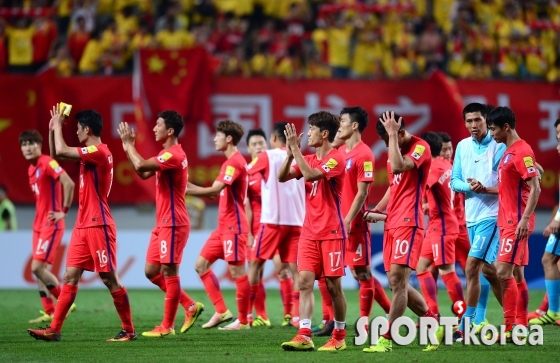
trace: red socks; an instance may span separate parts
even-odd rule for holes
[[[166,290],[165,296],[164,313],[164,317],[162,322],[162,326],[167,329],[174,328],[174,324],[177,311],[181,294],[180,279],[179,275],[165,278]]]
[[[359,297],[360,317],[364,316],[369,317],[373,303],[374,296],[375,292],[375,287],[374,282],[372,277],[367,280],[360,280],[359,282],[360,286],[359,291]]]
[[[69,310],[75,299],[78,289],[77,285],[64,284],[55,308],[54,315],[53,319],[50,325],[52,330],[57,333],[60,333],[65,318]]]
[[[516,324],[528,327],[528,317],[527,319],[528,311],[529,295],[526,280],[521,281],[523,282],[517,283],[518,295],[518,302],[517,309]]]
[[[209,270],[199,276],[201,279],[205,288],[206,292],[216,309],[216,312],[221,314],[227,311],[227,308],[224,302],[222,293],[221,292],[219,282],[213,271],[209,269]],[[249,292],[247,292],[247,298],[249,298]]]
[[[238,317],[240,324],[247,325],[247,314],[249,313],[250,291],[250,287],[248,278],[247,274],[235,280],[236,286],[236,298],[238,310]]]
[[[437,299],[437,290],[435,281],[430,271],[426,270],[425,272],[417,273],[417,277],[420,284],[421,290],[425,300],[430,310],[436,313],[439,313],[439,309]]]
[[[374,277],[372,277],[374,281],[375,290],[374,295],[374,300],[379,304],[386,314],[388,314],[390,310],[391,304],[391,302],[386,293],[383,287],[379,281]]]
[[[292,317],[299,317],[299,304],[300,292],[298,291],[293,291],[292,294],[292,299],[293,303],[292,304],[293,310]]]
[[[547,312],[548,310],[548,294],[545,294],[543,299],[538,309],[542,311]]]
[[[334,315],[332,303],[332,299],[328,290],[325,277],[323,276],[318,280],[318,284],[322,299],[323,316],[323,320],[329,321],[334,319]]]
[[[502,299],[503,305],[504,319],[504,323],[507,327],[516,323],[517,310],[518,306],[518,291],[517,284],[513,276],[504,280],[500,280],[502,288],[503,297]]]
[[[287,278],[285,279],[280,281],[280,295],[283,303],[284,309],[284,315],[291,314],[292,310],[292,300],[293,282],[292,278]]]
[[[54,303],[52,298],[48,297],[47,293],[44,291],[39,291],[41,302],[43,306],[43,309],[46,314],[51,315],[54,313]]]
[[[180,298],[179,302],[183,307],[187,311],[194,302],[190,297],[185,291],[181,289],[180,292]],[[166,292],[167,288],[166,287],[166,283],[163,274],[162,275],[161,273],[149,280],[153,283],[153,284],[159,287],[162,291]]]
[[[58,299],[61,292],[59,285],[55,285],[57,286],[47,286],[48,289],[51,294],[57,299]]]
[[[263,283],[261,279],[260,285],[259,283],[258,288],[256,296],[254,303],[254,305],[257,316],[260,316],[265,320],[269,319],[268,318],[266,310],[266,291]],[[248,311],[251,312],[251,309]]]
[[[448,273],[440,276],[447,288],[449,297],[450,297],[452,303],[459,301],[465,301],[464,299],[463,288],[461,282],[458,277],[455,271]]]
[[[114,305],[117,311],[121,321],[122,325],[122,329],[126,330],[126,331],[131,333],[135,332],[132,321],[131,311],[129,301],[128,295],[125,287],[121,287],[121,288],[115,291],[111,292],[113,299]]]

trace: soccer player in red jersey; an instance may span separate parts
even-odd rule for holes
[[[466,224],[465,207],[465,194],[452,191],[452,205],[459,224],[459,233],[455,245],[455,258],[459,265],[463,270],[465,272],[467,258],[470,248],[470,241]],[[442,148],[440,156],[451,163],[453,163],[453,146],[451,136],[445,132],[436,132],[442,139]],[[435,271],[439,271],[436,268]]]
[[[163,148],[157,156],[145,160],[134,147],[135,135],[126,123],[120,123],[118,132],[123,142],[123,147],[132,166],[139,177],[144,180],[155,176],[156,182],[156,226],[152,231],[147,253],[145,269],[145,276],[165,293],[164,316],[162,323],[151,331],[141,333],[147,337],[161,337],[169,335],[175,335],[174,323],[179,303],[185,310],[185,321],[181,329],[182,334],[191,328],[205,307],[200,303],[193,301],[180,286],[179,268],[190,231],[190,222],[184,199],[188,178],[188,164],[186,155],[178,140],[178,136],[184,127],[183,117],[175,111],[168,110],[158,113],[154,130],[156,142],[161,143]]]
[[[212,198],[219,195],[218,226],[210,236],[203,247],[195,264],[195,268],[201,279],[208,295],[217,311],[210,320],[201,327],[206,328],[212,328],[232,319],[233,315],[226,306],[219,285],[219,281],[211,269],[211,265],[218,259],[223,259],[228,263],[230,273],[236,284],[237,289],[236,298],[238,309],[238,319],[219,330],[241,330],[250,329],[247,318],[249,310],[250,289],[245,267],[249,227],[244,207],[247,194],[248,176],[246,168],[247,163],[241,153],[237,150],[237,146],[243,135],[244,131],[241,125],[230,120],[226,120],[218,123],[214,140],[216,149],[223,152],[227,159],[222,165],[219,175],[212,185],[204,188],[188,183],[187,194],[192,195]]]
[[[375,163],[374,156],[370,148],[362,140],[361,136],[369,121],[367,112],[362,107],[346,107],[341,112],[341,119],[339,131],[336,136],[346,143],[338,149],[345,159],[346,171],[341,202],[345,225],[348,236],[346,243],[345,262],[360,285],[359,294],[360,317],[369,317],[374,299],[378,301],[387,314],[390,309],[390,301],[381,285],[372,275],[370,266],[371,252],[371,236],[368,223],[363,220],[364,213],[367,209],[367,201],[370,186],[374,179],[373,174]]]
[[[33,224],[32,256],[31,269],[37,280],[41,300],[44,310],[40,311],[41,317],[28,321],[32,323],[51,322],[54,311],[54,304],[51,296],[58,298],[60,291],[58,278],[48,269],[53,263],[65,229],[65,216],[72,202],[75,184],[57,161],[41,152],[43,138],[37,130],[26,130],[20,134],[19,141],[23,155],[30,163],[28,170],[29,182],[36,201],[36,212]]]
[[[293,300],[297,301],[299,297],[299,290],[297,286],[297,248],[305,213],[305,187],[303,181],[295,180],[279,184],[277,176],[287,154],[284,132],[287,122],[279,122],[274,124],[271,140],[272,149],[259,153],[247,167],[250,178],[256,174],[261,174],[261,201],[263,206],[260,218],[260,226],[256,236],[250,263],[249,276],[252,296],[257,293],[258,285],[261,280],[258,273],[263,268],[266,261],[273,259],[275,255],[279,255],[281,263],[287,265],[296,281],[293,294]],[[280,280],[281,293],[284,300],[288,298],[292,287]],[[283,324],[287,325],[292,317],[289,305],[284,301],[284,315]],[[270,326],[268,318],[259,313],[259,317],[255,321],[253,326]],[[299,316],[298,306],[294,304],[292,324],[299,324],[298,320]],[[283,265],[275,267],[278,275],[285,269]],[[288,199],[291,203],[285,203]]]
[[[506,327],[506,338],[511,338],[511,330],[514,325],[528,326],[527,316],[529,295],[524,275],[524,266],[528,266],[528,239],[534,228],[535,215],[534,213],[540,193],[540,184],[533,149],[517,135],[515,114],[509,107],[496,107],[488,115],[486,120],[492,136],[496,142],[506,144],[506,149],[498,169],[498,196],[500,205],[497,224],[500,228],[500,242],[498,256],[496,264],[497,274],[502,286],[503,298],[504,323]]]
[[[68,311],[73,303],[77,293],[79,280],[84,270],[96,271],[109,290],[122,324],[122,329],[115,337],[107,340],[120,342],[135,340],[136,335],[132,320],[128,294],[125,288],[120,282],[117,272],[116,247],[116,234],[115,225],[107,200],[110,193],[113,177],[113,157],[106,144],[102,143],[100,137],[102,129],[102,116],[94,110],[86,110],[79,112],[75,116],[78,122],[77,133],[78,138],[83,147],[68,147],[63,137],[62,129],[65,119],[64,110],[59,110],[58,103],[51,112],[50,132],[49,136],[51,155],[64,160],[80,161],[79,204],[78,214],[68,249],[64,281],[55,310],[51,325],[45,329],[28,329],[29,334],[37,339],[49,341],[59,341],[61,328]]]
[[[430,309],[434,313],[439,314],[436,283],[429,269],[431,265],[435,266],[440,272],[452,302],[459,301],[464,301],[462,285],[455,271],[455,251],[459,228],[457,218],[453,212],[450,183],[452,164],[441,156],[442,142],[441,136],[433,132],[426,132],[419,137],[429,144],[432,157],[432,162],[427,181],[427,197],[429,209],[429,222],[425,237],[422,245],[420,257],[416,272],[423,295]]]
[[[421,294],[408,283],[411,271],[416,269],[418,262],[423,239],[424,222],[422,212],[422,197],[426,188],[428,176],[431,164],[431,153],[429,145],[423,140],[405,131],[405,124],[403,119],[392,111],[387,111],[381,115],[377,123],[377,133],[384,141],[388,147],[388,159],[387,166],[389,175],[390,185],[385,195],[373,210],[380,211],[387,210],[383,245],[384,263],[392,293],[392,300],[389,315],[389,324],[399,317],[403,316],[407,306],[416,314],[421,317],[431,317],[437,320],[437,316],[428,307]],[[392,341],[390,332],[379,338],[377,345],[362,349],[365,353],[384,353],[392,350]],[[436,336],[440,343],[443,337],[443,327],[439,326]],[[424,351],[436,350],[440,344],[430,345]]]
[[[345,169],[344,157],[331,145],[340,126],[339,117],[324,111],[309,115],[308,121],[310,128],[308,134],[308,145],[315,148],[315,154],[303,156],[300,149],[301,134],[299,137],[293,124],[287,124],[285,132],[287,147],[287,156],[278,174],[278,181],[283,182],[304,177],[306,195],[305,216],[297,251],[300,295],[300,325],[298,333],[292,340],[281,345],[284,350],[306,351],[315,349],[311,338],[311,319],[313,312],[314,300],[313,289],[314,281],[325,275],[328,289],[333,301],[335,325],[331,338],[318,351],[337,351],[346,349],[345,339],[346,335],[345,323],[346,303],[341,284],[341,278],[344,274],[344,242],[347,236],[341,209],[341,200]],[[294,159],[296,164],[292,166]]]

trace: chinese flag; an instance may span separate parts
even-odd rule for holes
[[[168,50],[140,49],[135,55],[133,82],[133,95],[137,128],[137,148],[154,156],[162,147],[152,142],[153,138],[151,131],[155,124],[157,113],[166,110],[175,110],[183,116],[185,123],[185,129],[200,122],[211,124],[211,114],[210,101],[212,76],[210,56],[204,48],[198,47],[189,49],[172,51]]]

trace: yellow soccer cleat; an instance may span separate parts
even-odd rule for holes
[[[535,318],[529,320],[529,325],[542,325],[557,324],[557,320],[560,319],[560,313],[556,313],[549,311],[543,315],[539,317]]]
[[[73,303],[67,313],[66,317],[68,317],[71,313],[75,311],[77,307],[75,303]]]
[[[32,324],[36,324],[44,322],[50,323],[53,319],[53,316],[50,315],[45,312],[46,311],[40,310],[40,312],[41,316],[35,319],[29,320],[29,323]]]
[[[328,351],[333,352],[346,350],[346,345],[344,340],[340,341],[337,340],[333,338],[332,338],[328,340],[326,344],[319,348],[318,347],[318,351]]]
[[[202,325],[202,328],[205,329],[212,328],[217,326],[225,322],[231,321],[233,319],[233,315],[229,309],[225,312],[220,314],[221,313],[215,313],[210,320],[206,323]]]
[[[291,319],[291,315],[289,314],[285,314],[282,321],[281,326],[283,327],[290,326]]]
[[[147,337],[163,337],[171,335],[175,335],[175,330],[172,328],[167,329],[160,325],[161,326],[156,326],[152,331],[144,332],[143,331],[142,336]]]
[[[380,337],[378,340],[377,345],[373,346],[373,345],[368,348],[364,348],[363,351],[367,353],[382,353],[391,352],[392,350],[392,340],[390,340],[384,337]]]
[[[190,329],[194,324],[200,315],[204,310],[204,306],[202,303],[196,302],[194,308],[194,309],[186,311],[185,321],[180,331],[182,333],[184,333]]]
[[[283,350],[288,351],[314,351],[314,345],[310,337],[303,335],[296,335],[291,341],[282,343],[281,346]]]
[[[435,344],[430,344],[429,342],[425,349],[422,350],[425,352],[434,351],[438,350],[438,349],[440,345],[443,341],[444,335],[444,328],[443,326],[439,326],[437,332],[436,330],[436,335],[437,343]]]
[[[252,326],[253,327],[271,327],[271,323],[269,319],[264,319],[260,316],[259,316],[253,321]]]

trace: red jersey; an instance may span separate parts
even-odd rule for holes
[[[387,219],[384,226],[386,230],[404,226],[410,226],[424,229],[424,220],[422,210],[422,197],[425,190],[428,176],[431,164],[431,153],[429,145],[422,139],[413,135],[409,143],[401,149],[401,154],[411,159],[414,163],[416,167],[406,172],[398,174],[393,174],[389,158],[387,162],[387,167],[390,180],[390,196],[387,208]]]
[[[79,194],[79,207],[76,221],[75,228],[82,228],[107,225],[115,225],[107,201],[111,189],[113,178],[113,157],[106,144],[99,144],[85,147],[78,147],[77,149],[81,158],[80,169]]]
[[[459,224],[459,226],[466,226],[465,205],[465,194],[463,193],[459,193],[452,191],[453,208]]]
[[[349,211],[358,192],[358,182],[373,182],[374,156],[370,148],[361,141],[351,150],[347,152],[345,145],[338,149],[340,153],[344,156],[346,160],[345,167],[346,173],[345,173],[341,204],[343,218],[345,218]],[[368,230],[368,223],[362,220],[363,215],[367,208],[367,198],[360,210],[351,223],[351,232],[363,232]]]
[[[59,165],[57,161],[46,155],[41,155],[38,159],[36,165],[30,165],[28,169],[28,173],[30,185],[35,197],[36,203],[36,212],[32,228],[34,231],[39,232],[43,227],[53,225],[48,219],[48,213],[51,211],[61,211],[63,198],[62,186],[58,179],[65,171]],[[55,224],[60,229],[64,229],[64,218]]]
[[[454,212],[451,198],[452,192],[450,184],[452,169],[451,163],[441,157],[432,160],[427,182],[427,196],[429,208],[429,217],[428,232],[442,236],[455,234],[459,234],[459,224]]]
[[[236,152],[228,159],[223,163],[219,174],[217,180],[227,185],[220,193],[218,217],[218,230],[224,233],[243,234],[247,234],[249,229],[246,215],[244,205],[247,194],[248,180],[248,176],[246,168],[246,161],[240,152]]]
[[[258,230],[260,226],[261,210],[261,184],[264,176],[260,173],[253,173],[249,174],[248,185],[248,198],[252,212],[252,221],[248,221],[251,223],[251,231],[253,236],[257,236]]]
[[[514,143],[506,150],[498,168],[498,199],[500,207],[498,213],[498,221],[497,225],[502,228],[516,228],[525,210],[530,192],[530,188],[526,180],[533,177],[538,177],[538,172],[535,166],[535,157],[532,148],[523,140],[519,140]],[[529,231],[534,230],[535,213],[533,212],[529,221]]]
[[[317,240],[345,239],[347,236],[344,225],[341,207],[341,201],[345,170],[344,158],[337,149],[333,149],[325,156],[319,160],[315,154],[303,156],[311,168],[320,170],[326,178],[311,182],[305,182],[306,199],[305,210],[305,216],[300,239]],[[298,179],[302,177],[301,170],[296,163],[293,167],[296,171]]]
[[[154,158],[160,167],[160,171],[156,171],[156,227],[189,226],[190,222],[184,199],[186,191],[188,179],[187,159],[181,145],[177,144],[165,150],[163,150]]]

